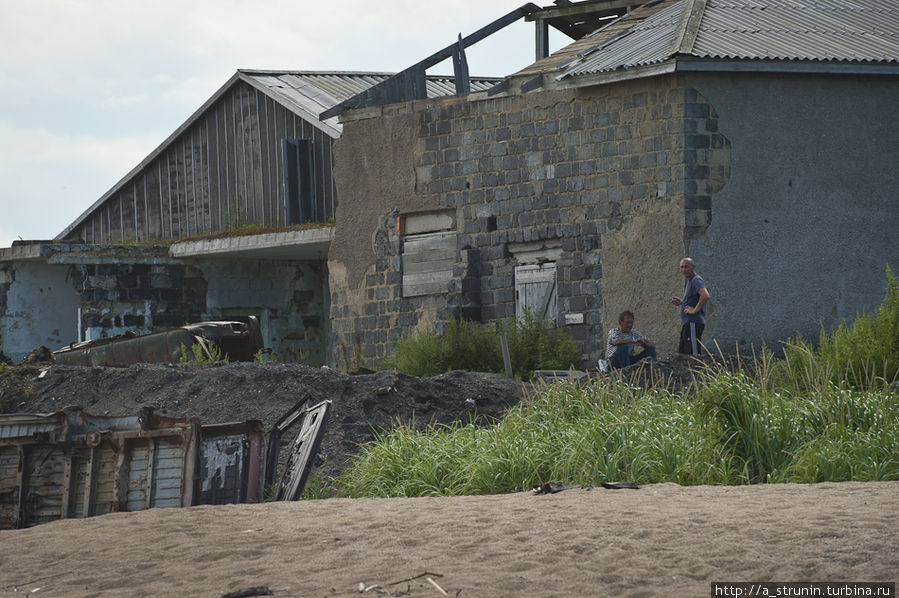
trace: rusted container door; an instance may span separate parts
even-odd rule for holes
[[[156,507],[182,507],[182,500],[185,459],[183,445],[179,439],[175,440],[164,438],[151,438],[149,439],[133,439],[128,442],[130,460],[127,475],[127,487],[125,503],[125,510],[135,511]]]
[[[4,471],[2,489],[4,518],[2,526],[8,528],[16,527],[21,528],[48,522],[63,517],[64,492],[66,477],[66,458],[61,447],[48,445],[21,445],[17,447],[3,447],[3,457],[0,466]],[[13,474],[9,480],[5,474],[6,470]],[[11,478],[12,487],[8,484]]]
[[[202,486],[201,503],[210,505],[223,504],[233,504],[245,502],[246,497],[248,453],[246,443],[243,437],[233,436],[232,437],[204,438],[202,454],[202,470],[201,474]]]
[[[113,512],[115,494],[116,454],[110,445],[105,444],[97,447],[86,447],[71,451],[67,465],[68,472],[67,476],[68,482],[64,491],[63,518],[82,518]]]

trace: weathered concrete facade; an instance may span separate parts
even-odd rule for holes
[[[743,345],[762,339],[775,346],[796,331],[816,340],[822,325],[827,329],[852,320],[859,312],[875,310],[884,297],[886,263],[896,272],[899,260],[899,77],[883,76],[756,74],[690,74],[687,81],[715,106],[720,131],[732,143],[732,166],[728,183],[710,198],[712,219],[706,233],[690,242],[686,248],[712,286],[713,308],[709,330],[723,346]]]
[[[145,334],[204,320],[254,315],[259,318],[264,340],[277,361],[328,363],[328,321],[321,316],[328,310],[322,261],[244,259],[240,260],[184,260],[168,257],[168,247],[101,247],[62,243],[38,244],[31,246],[32,258],[0,261],[0,345],[7,356],[17,361],[42,344],[54,350],[75,342],[130,332]]]
[[[637,328],[658,341],[662,353],[675,350],[680,317],[668,301],[684,287],[676,265],[682,255],[694,256],[713,294],[705,340],[731,350],[764,342],[774,346],[798,331],[814,339],[822,326],[829,328],[877,306],[883,298],[885,264],[899,264],[897,199],[899,153],[898,82],[893,78],[805,75],[690,73],[672,74],[596,86],[495,98],[474,97],[394,105],[349,113],[334,153],[342,202],[329,264],[336,361],[350,353],[374,363],[389,352],[394,339],[457,316],[486,321],[514,316],[521,297],[516,286],[517,269],[526,264],[554,265],[557,312],[549,314],[572,333],[589,362],[601,355],[606,332],[625,308],[637,312]],[[404,217],[419,213],[451,215],[458,250],[445,291],[415,297],[404,293]]]
[[[460,99],[403,104],[357,113],[335,146],[338,187],[342,200],[329,266],[335,346],[360,347],[369,361],[384,357],[397,337],[455,316],[487,321],[516,315],[516,266],[555,263],[558,313],[549,314],[567,327],[591,360],[602,348],[604,330],[622,309],[636,309],[640,315],[641,331],[658,336],[673,334],[672,312],[664,300],[678,289],[659,287],[654,295],[644,291],[650,284],[666,279],[677,285],[676,261],[690,239],[703,237],[710,220],[710,196],[728,180],[730,159],[729,143],[718,129],[715,109],[678,75],[588,89],[551,92],[493,99]],[[397,231],[396,218],[410,214],[445,211],[452,213],[459,251],[446,292],[405,298],[402,283],[401,257],[407,236]],[[382,151],[389,137],[393,151]]]

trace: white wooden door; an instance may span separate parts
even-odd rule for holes
[[[556,321],[558,316],[557,299],[556,268],[555,262],[536,265],[523,265],[515,268],[516,316],[521,318],[527,309],[534,317]]]

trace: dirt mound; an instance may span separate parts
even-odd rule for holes
[[[389,371],[344,375],[328,369],[295,364],[218,363],[203,365],[171,364],[139,364],[126,368],[72,366],[23,361],[19,366],[7,366],[0,370],[0,412],[46,413],[77,405],[93,415],[132,416],[145,406],[153,407],[158,413],[174,417],[197,417],[202,424],[209,424],[259,419],[267,430],[302,399],[308,407],[325,400],[331,401],[331,413],[314,471],[325,478],[336,476],[360,447],[382,433],[403,424],[420,430],[429,425],[473,420],[483,424],[499,419],[508,408],[518,403],[531,386],[499,375],[456,371],[425,379]],[[608,376],[624,378],[637,387],[662,386],[687,396],[693,386],[694,372],[704,364],[699,359],[676,355],[613,371]],[[600,375],[593,371],[588,378]]]
[[[336,475],[361,445],[374,439],[376,434],[404,424],[420,429],[432,423],[444,424],[473,420],[485,423],[499,418],[506,409],[518,403],[526,389],[522,383],[492,374],[453,372],[430,378],[418,378],[390,371],[348,376],[326,369],[288,364],[219,363],[206,365],[140,364],[125,368],[36,365],[7,366],[0,375],[0,406],[6,412],[47,413],[80,404],[90,414],[118,416],[133,415],[143,407],[153,407],[158,413],[174,417],[197,417],[203,425],[257,419],[268,429],[303,398],[309,407],[327,399],[332,402],[331,413],[314,471],[327,477]]]

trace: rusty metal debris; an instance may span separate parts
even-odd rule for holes
[[[123,367],[142,362],[160,363],[179,362],[182,356],[182,347],[187,348],[197,344],[208,358],[212,357],[211,347],[214,346],[231,361],[253,361],[255,356],[264,346],[258,319],[254,316],[248,316],[245,321],[227,320],[201,322],[146,335],[137,335],[131,332],[114,337],[96,339],[70,345],[52,353],[56,362],[67,365]]]
[[[261,501],[265,476],[274,474],[281,433],[300,420],[304,423],[284,470],[276,500],[296,500],[300,497],[321,441],[331,402],[327,401],[307,409],[295,408],[269,434],[269,443],[265,442],[262,424],[259,420],[202,426],[196,418],[171,418],[158,415],[148,406],[132,417],[91,416],[78,406],[47,414],[0,414],[0,529],[23,528],[58,519],[88,517],[116,511],[134,511],[157,507],[182,507],[200,504],[229,504]]]

